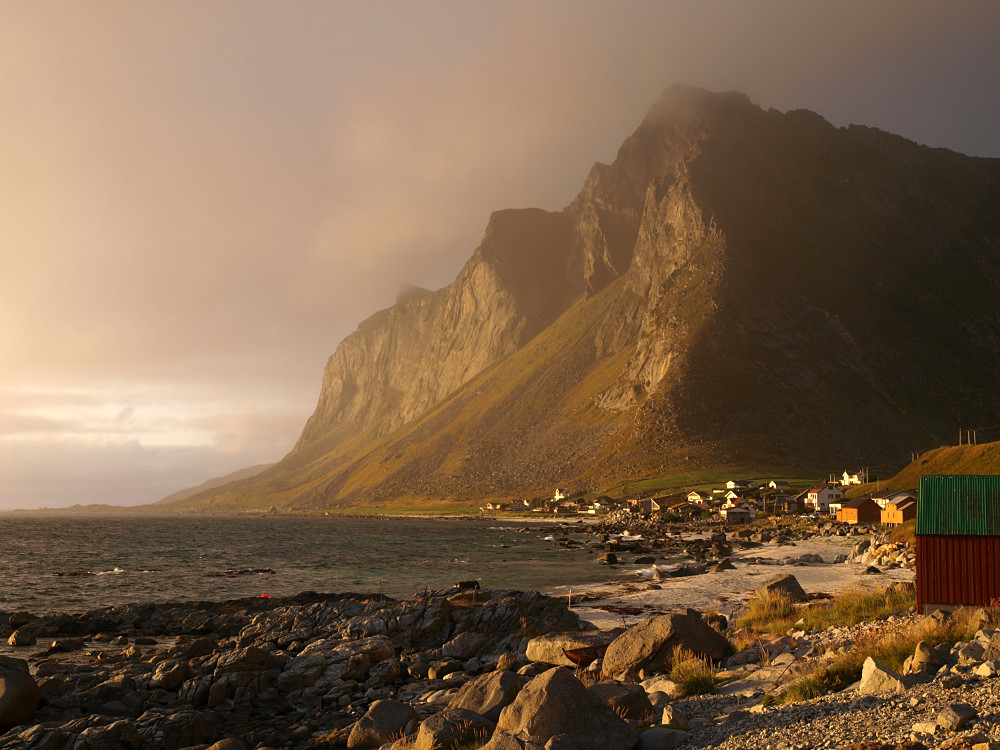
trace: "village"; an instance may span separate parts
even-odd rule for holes
[[[669,494],[644,496],[640,494],[617,498],[601,495],[591,499],[557,488],[550,499],[538,498],[509,503],[489,502],[479,509],[482,514],[525,513],[567,516],[600,517],[624,508],[643,516],[657,515],[673,519],[717,517],[726,524],[742,524],[756,520],[758,516],[805,515],[851,524],[896,526],[917,518],[917,490],[886,490],[848,499],[845,494],[850,487],[862,484],[866,472],[844,472],[840,477],[793,494],[790,481],[775,479],[729,479],[723,486],[706,491],[696,489]]]

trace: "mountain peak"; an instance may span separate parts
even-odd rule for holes
[[[435,292],[423,292],[371,317],[341,343],[327,364],[317,407],[290,456],[257,477],[213,492],[217,505],[291,506],[299,509],[431,499],[463,501],[533,496],[552,486],[604,489],[617,482],[707,467],[827,469],[829,465],[876,465],[947,440],[961,423],[999,421],[1000,317],[993,302],[1000,293],[1000,161],[966,157],[865,128],[836,128],[814,112],[762,110],[741,93],[672,86],[623,145],[612,165],[596,164],[577,198],[562,211],[508,210],[493,213],[481,243],[453,283]]]

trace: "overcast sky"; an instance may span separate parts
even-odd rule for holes
[[[324,363],[342,338],[373,312],[391,304],[404,283],[437,288],[449,283],[479,242],[491,210],[509,207],[562,208],[573,198],[593,162],[608,162],[666,87],[678,82],[720,90],[742,90],[763,107],[814,109],[836,125],[872,124],[926,144],[983,156],[1000,157],[1000,4],[993,2],[581,2],[293,2],[101,2],[0,0],[0,508],[147,502],[244,466],[278,460],[291,448],[316,401]]]

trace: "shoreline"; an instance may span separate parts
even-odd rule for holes
[[[871,588],[914,579],[914,571],[900,568],[885,569],[878,575],[862,575],[865,565],[831,562],[837,555],[848,554],[859,537],[813,537],[805,540],[782,544],[770,543],[758,548],[734,551],[729,557],[736,569],[674,578],[653,579],[654,570],[669,571],[677,565],[655,564],[644,568],[627,579],[589,586],[561,585],[546,588],[541,594],[571,600],[572,611],[602,630],[633,624],[650,617],[685,608],[716,612],[731,617],[742,608],[759,585],[776,575],[793,574],[807,593],[834,595],[853,587]],[[798,558],[807,555],[820,555],[824,563],[789,562],[788,558]]]

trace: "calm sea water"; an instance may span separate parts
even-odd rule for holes
[[[487,588],[545,589],[551,586],[602,581],[616,575],[594,562],[595,553],[561,548],[542,540],[545,535],[565,536],[568,530],[541,524],[479,520],[333,518],[99,517],[0,517],[0,611],[73,612],[132,602],[199,600],[220,600],[249,596],[284,596],[304,591],[373,593],[382,590],[387,596],[406,597],[426,589],[443,589],[460,580],[477,579]]]

